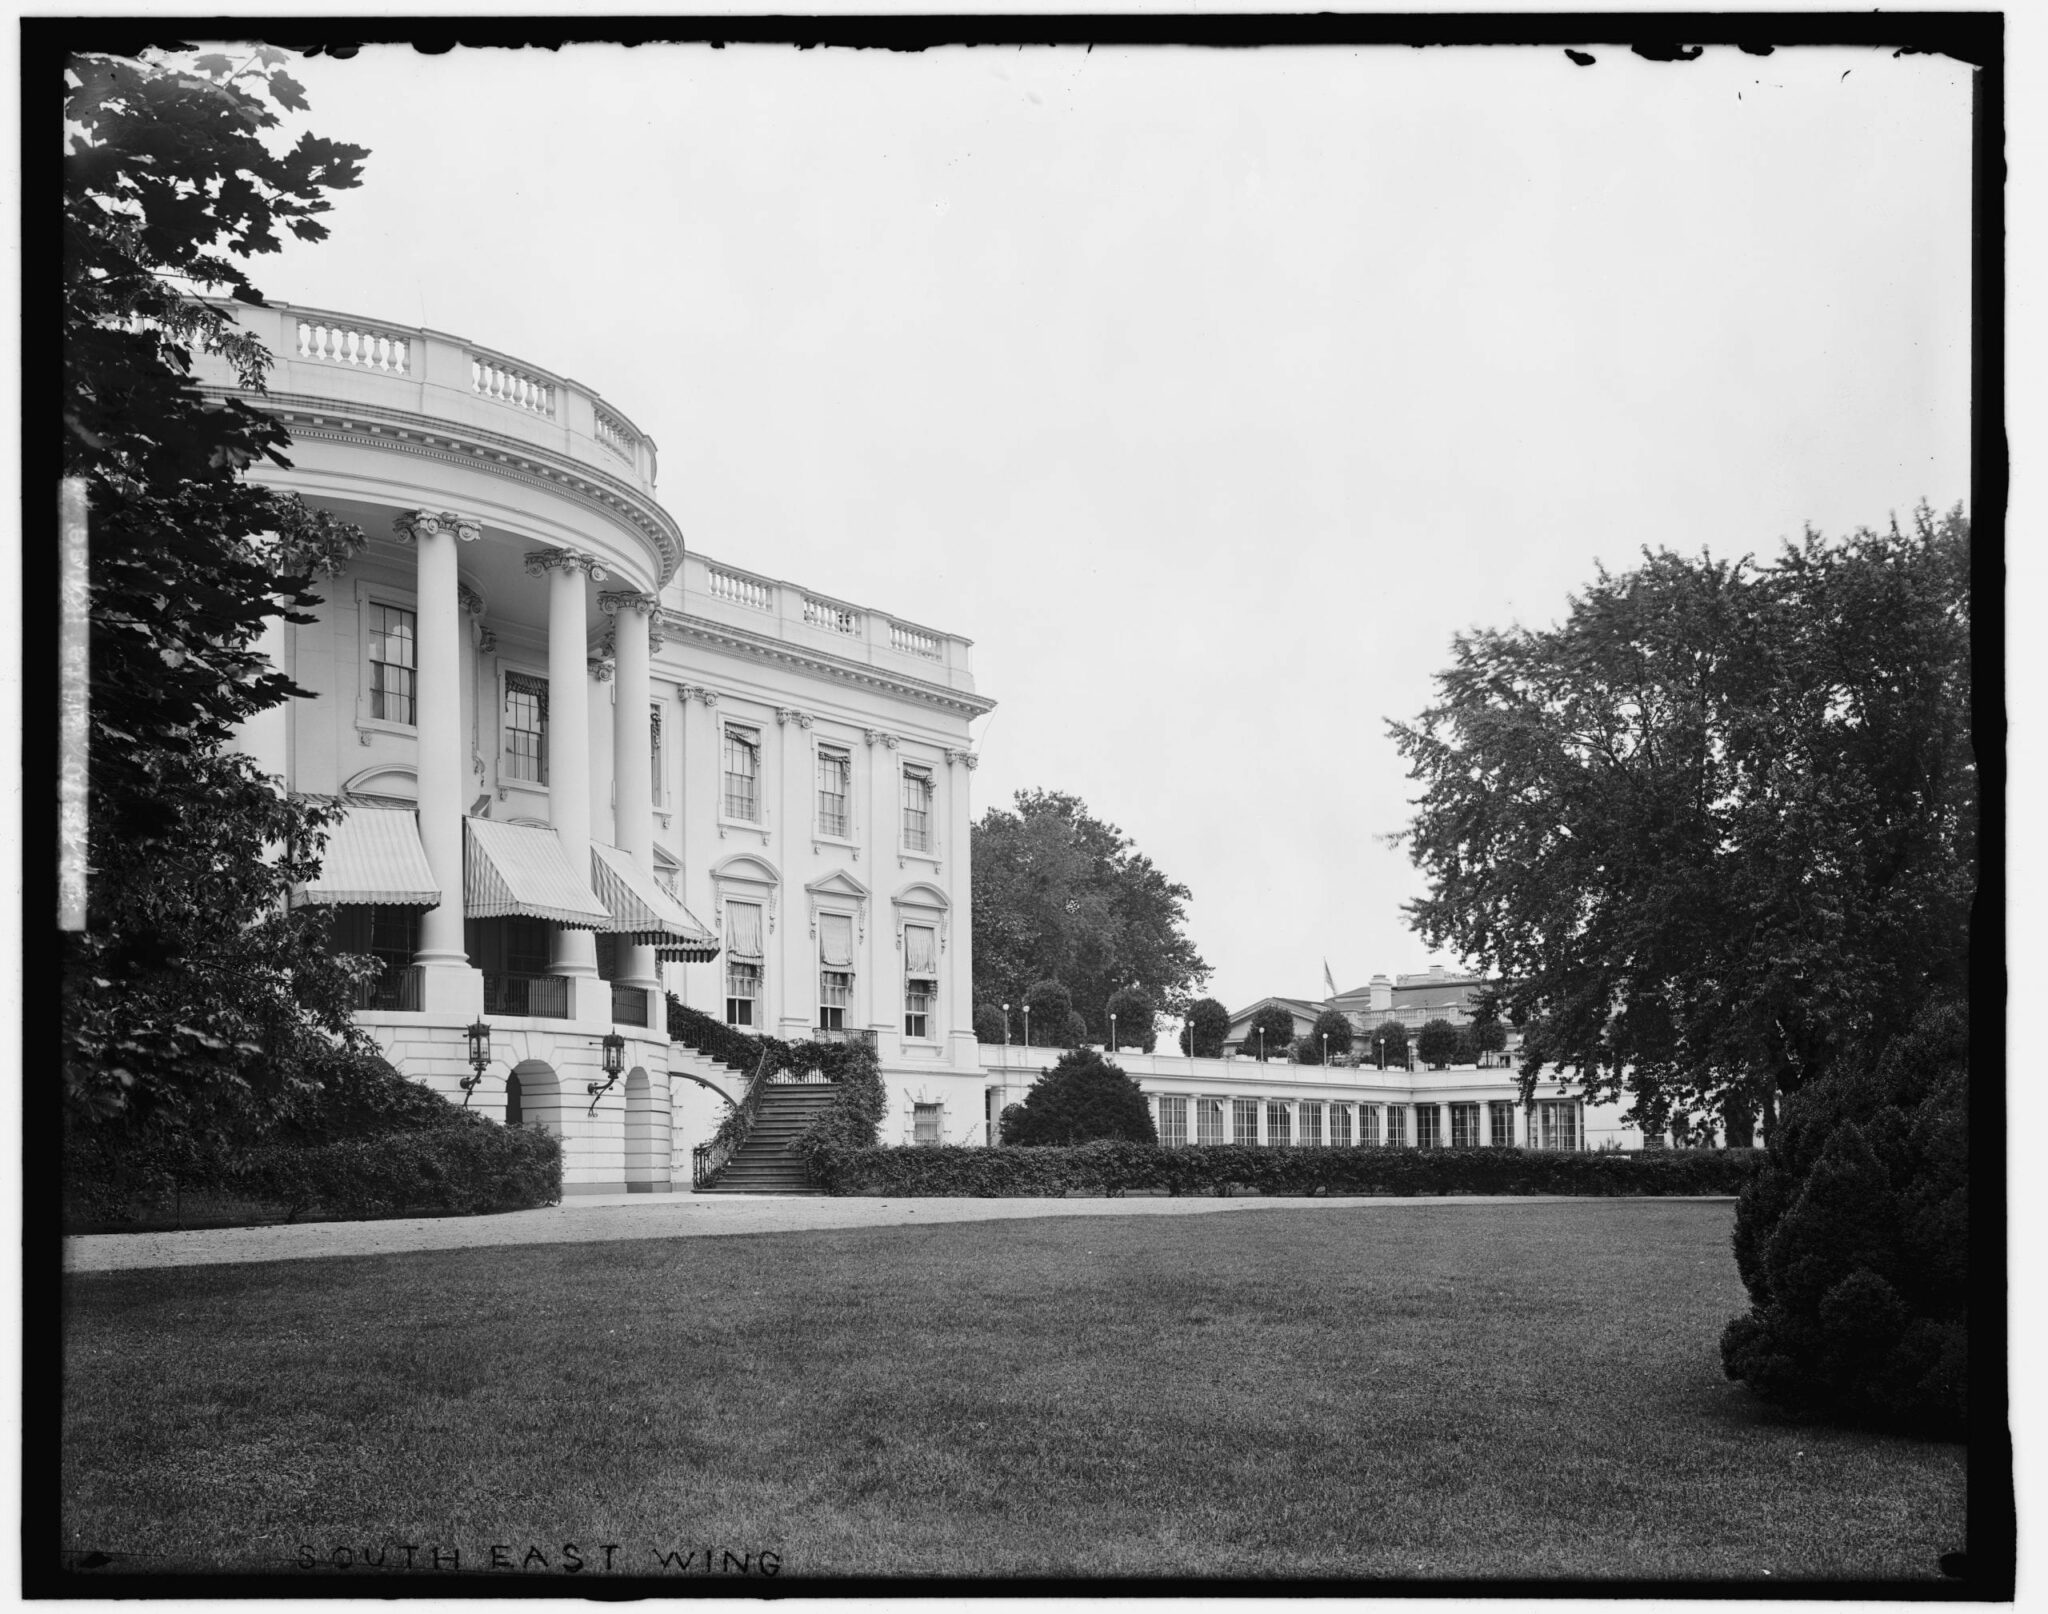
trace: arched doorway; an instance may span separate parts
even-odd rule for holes
[[[561,1084],[552,1066],[542,1060],[530,1059],[519,1063],[507,1077],[505,1124],[539,1125],[559,1136],[564,1136]]]
[[[626,1076],[624,1132],[626,1185],[628,1192],[655,1192],[670,1186],[670,1154],[667,1117],[657,1110],[650,1078],[644,1068],[636,1067]]]

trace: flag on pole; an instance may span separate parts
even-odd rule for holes
[[[1332,998],[1337,995],[1337,989],[1326,957],[1323,962],[1326,985],[1329,994]]]

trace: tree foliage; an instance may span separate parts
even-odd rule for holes
[[[1182,1052],[1193,1057],[1210,1058],[1221,1057],[1230,1026],[1230,1017],[1227,1007],[1216,999],[1205,997],[1193,1002],[1186,1011],[1189,1022],[1178,1035],[1178,1044]]]
[[[1122,1139],[1139,1143],[1157,1143],[1156,1130],[1140,1088],[1117,1066],[1090,1048],[1068,1052],[1027,1091],[1024,1103],[1005,1111],[1003,1143],[1029,1145],[1070,1145],[1101,1139]]]
[[[1284,1004],[1269,1003],[1258,1010],[1248,1022],[1239,1051],[1264,1059],[1284,1056],[1294,1040],[1294,1016]]]
[[[1847,1062],[1801,1089],[1789,1102],[1760,1173],[1743,1191],[1737,1210],[1734,1250],[1753,1310],[1729,1324],[1721,1341],[1725,1371],[1792,1413],[1891,1425],[1952,1437],[1965,1433],[1968,1347],[1968,1017],[1958,1002],[1936,1002],[1873,1063]]]
[[[1768,565],[1647,552],[1638,570],[1599,579],[1552,630],[1485,631],[1458,639],[1435,706],[1393,733],[1423,791],[1406,839],[1431,893],[1409,909],[1421,934],[1499,976],[1502,1007],[1525,1029],[1523,1081],[1547,1064],[1577,1071],[1589,1094],[1651,1095],[1679,1113],[1749,1107],[1829,1071],[1851,1048],[1883,1046],[1933,994],[1963,989],[1976,862],[1977,782],[1970,737],[1969,526],[1959,510],[1939,520],[1923,506],[1910,526],[1829,543],[1810,531]]]
[[[280,229],[318,241],[328,192],[356,185],[362,150],[307,135],[276,152],[264,135],[305,102],[279,51],[259,49],[241,62],[222,54],[140,61],[85,54],[69,64],[63,226],[63,471],[87,487],[92,589],[88,929],[68,945],[63,1006],[65,1109],[70,1121],[198,1127],[232,1112],[246,1125],[308,1076],[309,1052],[352,1037],[348,1009],[354,969],[328,955],[324,914],[284,909],[284,893],[314,871],[329,805],[282,799],[248,759],[223,749],[237,724],[299,692],[256,648],[266,617],[306,623],[314,585],[361,542],[355,530],[244,478],[260,459],[284,465],[285,432],[245,398],[205,393],[191,378],[195,350],[225,357],[246,392],[260,392],[270,355],[204,294],[261,302],[241,260],[278,249]]]
[[[1340,1010],[1326,1009],[1317,1018],[1308,1034],[1300,1039],[1297,1048],[1297,1060],[1303,1064],[1319,1065],[1324,1063],[1326,1049],[1329,1058],[1335,1059],[1350,1052],[1353,1034],[1349,1019]]]
[[[1077,1041],[1085,1041],[1085,1035],[1077,1040],[1069,1036],[1069,1022],[1074,1013],[1069,989],[1062,982],[1051,978],[1035,981],[1022,995],[1027,1045],[1055,1047],[1076,1045]]]
[[[1157,1045],[1155,1019],[1158,1011],[1150,995],[1139,987],[1126,987],[1112,993],[1106,1006],[1107,1018],[1114,1020],[1115,1034],[1119,1046],[1127,1046],[1146,1053],[1152,1053]]]
[[[1013,811],[992,807],[972,829],[975,996],[986,1001],[1018,1001],[1029,983],[1049,976],[1064,983],[1087,1023],[1089,1036],[1107,1038],[1107,1000],[1120,988],[1139,987],[1167,1012],[1178,1013],[1211,973],[1184,932],[1188,889],[1166,877],[1119,829],[1092,816],[1078,798],[1060,792],[1019,791]]]
[[[1439,1017],[1425,1022],[1418,1030],[1415,1042],[1417,1056],[1428,1068],[1440,1070],[1448,1066],[1457,1058],[1459,1051],[1459,1028],[1447,1019]]]
[[[1389,1020],[1380,1024],[1367,1039],[1367,1048],[1373,1055],[1376,1063],[1388,1068],[1407,1065],[1408,1034],[1405,1026],[1397,1020]]]
[[[973,1015],[973,1024],[978,1043],[1000,1045],[1007,1041],[1006,1019],[1002,1008],[995,1004],[982,1003],[974,1008]]]

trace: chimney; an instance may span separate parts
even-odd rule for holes
[[[1370,1009],[1376,1014],[1385,1014],[1392,1011],[1392,983],[1385,974],[1375,974],[1368,985]]]

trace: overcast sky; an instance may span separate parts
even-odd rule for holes
[[[388,47],[298,69],[313,106],[300,125],[371,148],[364,187],[339,199],[329,240],[256,265],[271,297],[457,333],[596,387],[659,443],[661,498],[702,553],[973,638],[977,687],[1001,704],[976,725],[978,811],[1032,785],[1075,792],[1192,892],[1191,932],[1233,1009],[1269,992],[1319,997],[1326,957],[1340,989],[1432,962],[1401,910],[1422,888],[1394,833],[1413,793],[1385,725],[1421,711],[1461,629],[1554,622],[1599,563],[1626,569],[1644,544],[1765,554],[1810,523],[1830,533],[1968,499],[1969,69],[1945,59],[1828,49],[1655,65],[1611,49],[1583,69],[1555,49],[943,49],[916,55],[740,46],[469,52],[429,58]]]

